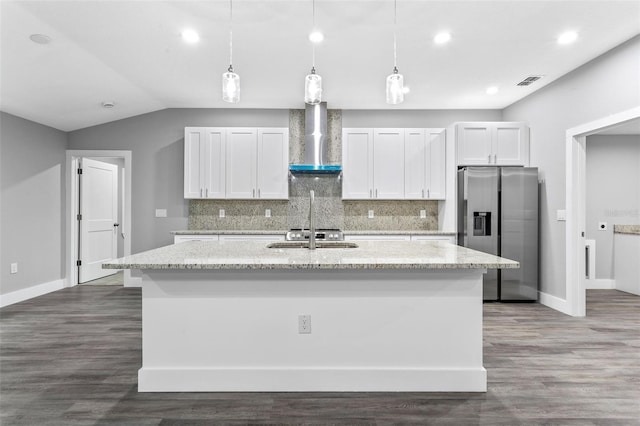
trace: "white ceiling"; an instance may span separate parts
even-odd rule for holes
[[[311,25],[311,0],[268,1],[234,0],[234,68],[241,78],[242,96],[240,104],[227,104],[221,101],[221,75],[228,66],[228,0],[185,1],[19,1],[3,0],[0,4],[1,43],[1,110],[66,131],[166,108],[303,108],[303,81],[311,66],[311,45],[307,38]],[[330,108],[353,109],[502,109],[588,61],[640,33],[640,0],[622,1],[575,0],[503,1],[398,1],[398,67],[411,91],[400,106],[388,106],[384,97],[385,78],[393,69],[393,0],[368,1],[316,0],[316,24],[325,33],[325,40],[316,50],[316,67],[324,82],[324,97]],[[579,40],[571,46],[558,46],[556,37],[566,29],[579,32]],[[179,35],[186,26],[199,31],[202,40],[196,45],[186,45]],[[442,30],[451,31],[452,41],[444,46],[433,45],[433,35]],[[530,75],[544,75],[543,79],[526,88],[515,84]],[[47,46],[31,42],[30,34],[46,34],[53,39]],[[501,90],[491,97],[484,90],[493,84]],[[101,108],[102,101],[116,102],[114,109]]]

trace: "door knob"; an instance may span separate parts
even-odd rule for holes
[[[120,225],[118,223],[114,223],[113,225],[114,227],[118,227]]]

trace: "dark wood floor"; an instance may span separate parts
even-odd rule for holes
[[[0,424],[5,425],[96,425],[327,424],[350,424],[537,425],[640,425],[640,297],[610,290],[588,290],[588,314],[586,318],[573,318],[537,304],[485,304],[485,366],[488,370],[489,388],[488,393],[138,393],[136,375],[141,362],[140,290],[107,286],[78,286],[0,309]]]

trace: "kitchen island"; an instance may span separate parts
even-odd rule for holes
[[[199,242],[195,241],[164,247],[105,263],[104,268],[142,270],[142,366],[138,374],[140,391],[486,391],[486,372],[482,363],[482,275],[489,268],[518,268],[517,262],[438,241],[410,242],[358,242],[359,248],[291,249],[269,249],[264,242]]]

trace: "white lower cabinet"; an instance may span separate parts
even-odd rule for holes
[[[263,234],[241,235],[225,235],[223,234],[219,236],[220,241],[284,241],[285,238],[283,234]]]
[[[200,235],[198,234],[183,234],[174,236],[174,244],[181,243],[187,241],[267,241],[265,242],[274,241],[284,241],[284,234],[206,234]]]
[[[204,235],[191,234],[187,235],[174,235],[174,244],[190,241],[218,241],[218,235]]]
[[[345,240],[348,241],[411,241],[411,235],[376,235],[372,234],[370,235],[345,235]]]
[[[456,240],[457,240],[456,236],[452,235],[411,235],[411,241],[444,241],[452,243],[452,244],[456,244]]]

